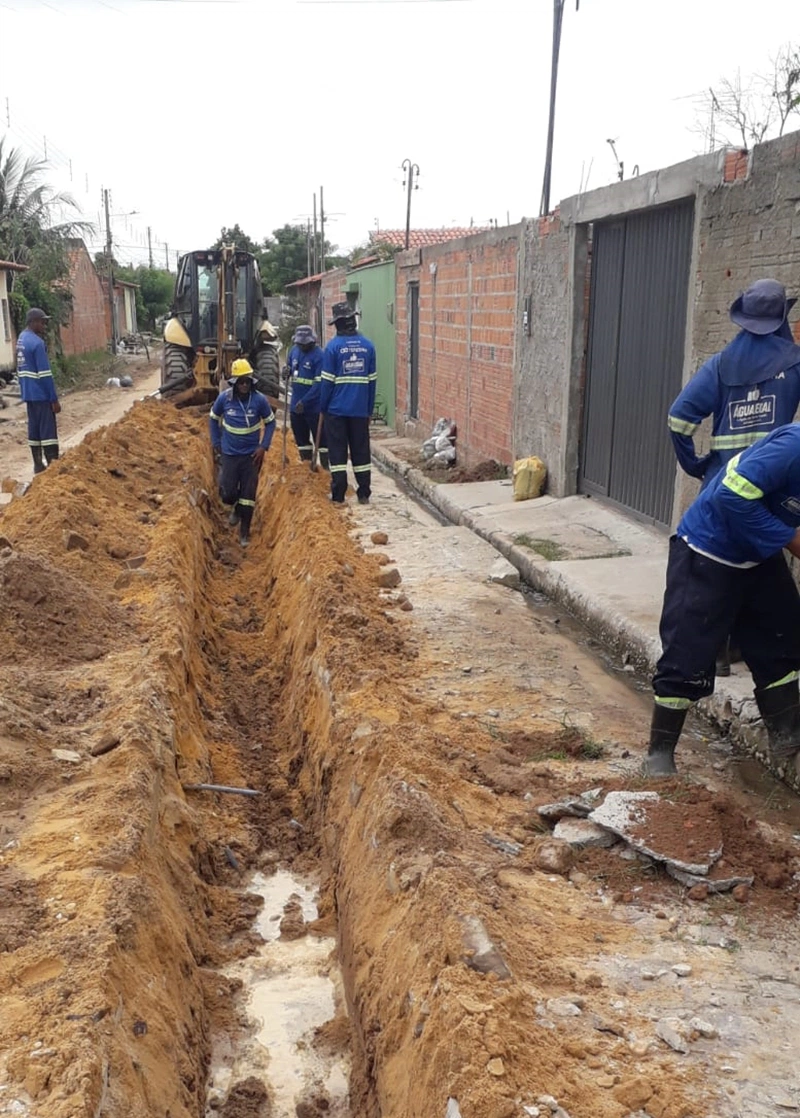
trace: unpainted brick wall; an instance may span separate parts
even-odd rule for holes
[[[325,342],[335,335],[335,329],[328,324],[334,303],[345,301],[346,297],[345,293],[347,272],[345,268],[338,268],[325,273],[321,285],[322,309],[323,314],[322,323],[322,328],[325,333],[321,343],[324,347]]]
[[[460,462],[468,464],[491,458],[510,466],[512,459],[514,357],[520,226],[513,226],[422,249],[420,256],[408,252],[397,259],[397,426],[404,430],[408,414],[409,339],[408,334],[408,284],[415,279],[419,282],[419,428],[422,435],[443,415],[454,420],[458,427],[457,449]]]
[[[106,293],[86,249],[82,247],[71,252],[70,287],[72,295],[72,309],[69,323],[61,328],[61,340],[64,353],[69,356],[104,350],[108,340],[106,317]]]

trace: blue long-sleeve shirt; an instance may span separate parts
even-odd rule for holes
[[[709,359],[699,370],[678,396],[669,410],[668,425],[679,464],[688,475],[703,479],[704,488],[732,458],[777,428],[793,421],[800,402],[800,351],[793,343],[787,328],[774,335],[755,336],[742,332],[729,346]],[[693,437],[701,422],[709,416],[714,416],[710,452],[701,458],[697,455]]]
[[[778,428],[732,459],[724,472],[718,473],[683,516],[676,532],[694,549],[728,565],[745,567],[757,565],[778,552],[789,543],[800,524],[800,422]]]
[[[293,411],[297,403],[303,402],[305,412],[309,414],[318,412],[321,383],[321,375],[324,352],[319,345],[305,353],[300,346],[294,345],[289,352],[287,361],[291,374],[291,405]]]
[[[329,342],[324,352],[321,377],[320,410],[323,414],[346,417],[371,417],[374,409],[377,377],[375,348],[372,342],[360,333],[345,335],[338,335]]]
[[[209,429],[213,447],[226,455],[234,456],[251,454],[260,447],[268,451],[275,429],[275,417],[266,396],[253,389],[247,397],[241,397],[231,387],[219,395],[212,406],[209,419]]]
[[[44,341],[39,335],[28,329],[24,329],[19,336],[16,349],[17,375],[19,382],[21,399],[25,402],[56,402],[58,397]]]

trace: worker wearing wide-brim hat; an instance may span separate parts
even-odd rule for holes
[[[676,399],[669,410],[668,425],[677,457],[683,470],[691,476],[702,479],[701,489],[706,487],[732,458],[780,426],[792,422],[800,404],[800,348],[794,343],[787,316],[797,299],[787,297],[784,286],[775,279],[763,278],[754,282],[730,305],[730,319],[740,330],[736,337],[722,350],[705,362]],[[694,439],[699,424],[709,416],[713,418],[709,453],[697,456]],[[717,661],[717,675],[730,674],[728,643]]]
[[[372,342],[357,330],[356,310],[348,302],[334,303],[330,324],[336,327],[336,336],[327,344],[323,357],[320,394],[320,410],[323,415],[328,448],[331,477],[331,498],[334,503],[344,503],[347,487],[347,471],[348,451],[356,482],[357,497],[360,504],[368,504],[371,493],[371,457],[369,424],[374,409],[377,377],[375,348]]]
[[[275,428],[275,417],[266,396],[256,390],[254,372],[248,360],[241,357],[232,363],[230,379],[230,387],[219,395],[211,408],[209,427],[215,458],[219,456],[219,490],[223,504],[232,506],[229,519],[232,526],[239,525],[239,539],[243,547],[248,546],[251,523],[255,507],[259,473],[265,453],[270,447]]]

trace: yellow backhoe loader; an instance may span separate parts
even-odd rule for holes
[[[180,257],[172,308],[165,326],[160,395],[180,407],[210,403],[226,385],[233,361],[238,357],[247,356],[255,372],[257,389],[267,395],[273,407],[277,406],[280,387],[280,344],[277,332],[265,316],[263,295],[257,261],[253,255],[229,245],[218,249],[190,252]]]

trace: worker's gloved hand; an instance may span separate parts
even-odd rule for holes
[[[221,452],[219,448],[212,448],[212,455],[213,461],[215,466],[219,466],[221,459]]]
[[[302,415],[304,412],[304,405],[302,399],[296,403],[292,409],[293,412],[298,415]]]
[[[61,406],[60,401],[56,400],[51,403],[51,407],[54,414],[59,414],[61,411]]]
[[[263,447],[258,447],[253,453],[252,458],[257,467],[260,468],[263,462],[265,454],[265,451]]]

